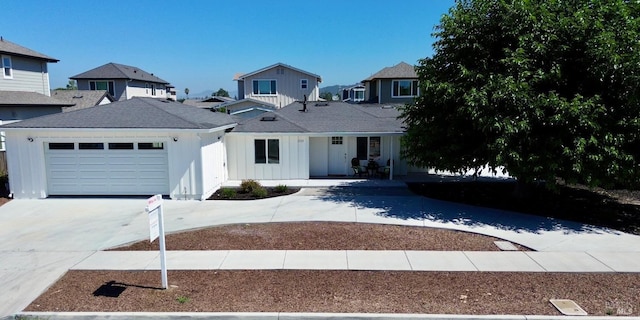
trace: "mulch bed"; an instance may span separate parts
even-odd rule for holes
[[[572,299],[591,315],[640,315],[640,274],[506,273],[474,272],[303,271],[168,271],[170,290],[160,290],[160,273],[148,271],[129,272],[113,271],[70,271],[44,294],[30,304],[25,311],[92,311],[127,312],[141,311],[172,312],[202,311],[215,312],[302,312],[480,314],[520,314],[561,315],[547,300],[553,298]]]
[[[249,192],[242,192],[241,188],[233,187],[224,187],[219,189],[211,196],[206,200],[251,200],[260,199]],[[288,195],[296,193],[300,190],[300,188],[294,187],[289,187],[284,191],[280,192],[274,187],[262,187],[267,191],[267,195],[261,198],[268,198]],[[224,189],[228,189],[236,191],[234,195],[229,197],[224,194]]]

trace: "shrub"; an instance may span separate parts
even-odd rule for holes
[[[252,179],[241,180],[240,188],[242,192],[247,193],[253,192],[255,189],[262,188],[261,184],[257,181]]]
[[[231,188],[222,188],[220,192],[220,195],[224,198],[230,198],[235,197],[236,193],[236,190]]]
[[[277,185],[274,189],[275,192],[279,193],[283,193],[287,191],[288,187],[285,185]]]
[[[258,198],[265,198],[268,194],[267,190],[264,188],[260,186],[258,187],[253,189],[252,191],[252,195]]]

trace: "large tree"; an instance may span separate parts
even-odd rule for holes
[[[220,89],[212,94],[212,96],[227,97],[229,97],[229,93],[225,90],[222,88],[220,88]]]
[[[435,28],[434,56],[419,60],[420,95],[415,102],[406,106],[403,112],[408,127],[403,154],[411,163],[422,166],[460,172],[487,164],[493,168],[504,168],[521,182],[530,182],[542,180],[553,183],[558,179],[598,186],[636,183],[640,175],[640,16],[640,4],[634,0],[554,0],[538,1],[516,0],[458,0]]]

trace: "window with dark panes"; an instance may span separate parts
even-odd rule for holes
[[[366,137],[357,137],[357,158],[360,160],[368,160],[368,138]]]
[[[110,150],[133,150],[134,148],[134,144],[132,143],[109,143],[108,146]]]
[[[377,160],[380,158],[381,154],[381,137],[370,137],[369,140],[369,159]]]
[[[138,143],[138,150],[159,150],[164,149],[164,144],[161,142],[155,142],[153,143]]]
[[[273,164],[278,164],[279,162],[279,140],[277,139],[269,139],[268,142],[268,163]]]
[[[48,144],[49,150],[74,150],[75,148],[74,143],[50,143]]]
[[[255,164],[264,164],[266,163],[271,164],[279,164],[279,139],[257,139],[254,140],[255,152]]]
[[[104,149],[104,143],[79,143],[79,149],[82,150],[100,150]]]
[[[263,139],[257,139],[254,141],[255,151],[255,163],[257,164],[261,164],[266,163],[266,141]]]

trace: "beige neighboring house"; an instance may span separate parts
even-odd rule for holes
[[[51,90],[51,97],[53,98],[73,105],[73,106],[64,108],[62,112],[66,112],[96,106],[108,104],[116,100],[105,90]]]
[[[152,74],[136,67],[111,62],[101,66],[71,77],[69,78],[77,81],[77,86],[79,90],[105,90],[110,94],[118,101],[122,101],[136,97],[167,98],[167,87],[170,83]]]
[[[259,101],[281,108],[290,104],[296,101],[303,101],[305,96],[308,101],[319,101],[319,84],[322,80],[320,76],[282,63],[275,64],[246,74],[239,74],[234,77],[234,81],[237,81],[239,101],[246,99],[251,99]]]

